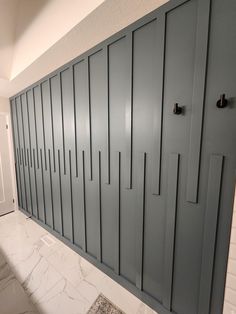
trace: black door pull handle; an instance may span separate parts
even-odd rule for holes
[[[175,103],[174,106],[173,113],[177,115],[181,114],[183,110],[182,107],[179,106],[178,103]]]
[[[218,108],[222,108],[226,107],[228,102],[226,98],[225,99],[225,94],[221,94],[220,97],[221,98],[217,101],[216,105]]]

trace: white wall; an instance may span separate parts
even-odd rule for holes
[[[9,114],[10,114],[10,104],[8,99],[6,98],[0,97],[0,112],[5,112]]]
[[[230,248],[228,264],[227,276],[225,293],[224,314],[236,314],[236,189],[235,191],[235,195],[234,208],[232,226],[231,235]]]

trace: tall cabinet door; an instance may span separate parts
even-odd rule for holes
[[[192,0],[184,3],[163,14],[158,15],[156,19],[140,27],[133,32],[133,151],[133,165],[134,189],[137,189],[136,224],[137,233],[135,246],[137,259],[136,270],[136,286],[159,301],[169,310],[184,314],[196,313],[197,309],[198,288],[200,271],[201,245],[201,229],[203,214],[197,202],[188,202],[187,197],[188,161],[190,149],[191,125],[193,106],[192,101],[196,86],[196,70],[195,62],[197,50],[196,46],[199,24],[199,9],[202,5],[202,1]],[[201,66],[205,69],[204,59]],[[203,106],[200,99],[198,106]],[[205,56],[208,48],[205,46]],[[206,27],[204,34],[208,32]],[[141,234],[143,229],[143,238]]]
[[[164,213],[163,217],[164,233],[162,241],[163,245],[162,255],[157,255],[162,258],[161,293],[161,300],[164,307],[170,311],[183,314],[193,314],[198,312],[199,279],[201,272],[201,251],[204,214],[204,196],[199,191],[201,175],[199,171],[201,163],[200,152],[201,152],[202,120],[203,116],[208,34],[210,1],[192,0],[184,3],[165,13],[165,41],[162,102],[163,106],[162,117],[161,165],[160,178],[160,194],[151,196],[157,198],[155,212],[163,208]],[[146,229],[146,245],[148,248],[151,238],[151,233],[155,232],[154,218]],[[144,282],[146,287],[154,276],[148,275]],[[144,260],[148,265],[151,255],[150,249],[150,257],[144,256]],[[152,166],[151,173],[155,175],[156,169]],[[155,239],[152,244],[152,248],[159,242]],[[150,266],[146,268],[144,264],[144,269],[150,273]],[[146,223],[150,219],[146,214]],[[149,229],[153,221],[153,230]],[[156,221],[161,221],[159,216]]]
[[[235,187],[236,155],[236,70],[235,62],[236,52],[236,2],[232,0],[223,1],[219,0],[213,0],[211,7],[211,20],[209,38],[208,67],[207,72],[203,134],[202,154],[206,157],[207,171],[207,179],[208,185],[206,195],[204,236],[202,254],[202,271],[200,284],[199,307],[199,313],[204,313],[218,314],[222,313],[222,306],[224,298],[225,278],[225,273],[227,265],[228,253],[228,248],[231,226],[231,220]],[[226,101],[224,101],[224,94]]]

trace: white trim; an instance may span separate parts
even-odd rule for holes
[[[9,129],[8,136],[9,150],[10,160],[11,178],[12,184],[13,196],[15,201],[14,206],[14,210],[18,209],[18,199],[17,194],[16,179],[15,166],[15,162],[13,146],[13,141],[12,126],[10,114],[9,112],[0,112],[0,115],[5,116],[8,124],[8,131]]]

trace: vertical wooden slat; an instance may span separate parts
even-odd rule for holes
[[[74,65],[72,68],[72,76],[73,92],[73,96],[74,114],[74,134],[75,152],[75,169],[76,174],[75,174],[78,179],[78,151],[77,134],[77,114],[76,101],[75,84],[75,74]]]
[[[99,204],[98,209],[99,207],[99,211],[98,215],[99,219],[97,226],[98,224],[98,236],[97,238],[98,248],[97,258],[101,263],[102,259],[102,223],[101,216],[102,206],[101,189],[101,151],[99,151],[98,154],[98,190]]]
[[[86,192],[85,175],[85,153],[86,152],[82,151],[82,182],[83,194],[82,211],[83,230],[83,244],[82,249],[83,247],[84,252],[87,252],[87,236],[86,219]]]
[[[21,208],[21,197],[20,186],[19,177],[18,162],[18,153],[16,153],[16,157],[15,161],[16,159],[15,166],[16,179],[17,185],[17,194],[18,200],[18,204]]]
[[[32,214],[36,219],[37,217],[37,194],[35,182],[36,178],[35,177],[34,166],[33,153],[33,149],[32,152],[32,165],[30,165],[29,169],[30,185],[30,189],[32,205]],[[28,152],[29,158],[30,161],[30,152]]]
[[[31,140],[32,142],[31,138],[30,125],[29,107],[28,96],[28,92],[26,92],[26,98],[27,114],[27,119],[29,134],[29,141],[30,157],[30,165],[32,168],[32,149]]]
[[[52,137],[52,144],[53,156],[53,160],[54,172],[56,172],[56,167],[55,150],[55,146],[54,129],[54,122],[53,113],[52,96],[52,92],[51,81],[51,77],[49,80],[49,93],[50,97],[51,117]]]
[[[145,212],[146,180],[146,153],[141,153],[139,157],[138,165],[137,169],[138,173],[138,181],[137,179],[138,192],[137,196],[138,202],[138,208],[136,216],[136,265],[137,269],[136,278],[136,287],[141,290],[142,290],[143,286],[143,265],[144,243],[144,218]]]
[[[106,146],[107,154],[107,169],[106,180],[107,184],[110,184],[110,92],[109,87],[110,89],[109,80],[109,46],[106,46],[105,52],[106,68],[106,77],[107,95],[107,135],[107,148]]]
[[[46,148],[45,131],[45,126],[44,109],[43,93],[42,90],[42,82],[40,85],[40,98],[41,102],[42,118],[42,123],[43,139],[44,154],[45,164],[45,170],[47,170],[47,159]]]
[[[61,115],[62,131],[62,138],[63,154],[63,159],[64,171],[64,175],[66,175],[66,164],[65,147],[65,138],[64,121],[64,110],[63,97],[62,80],[62,72],[60,72],[59,81],[60,79],[60,93],[61,109]]]
[[[218,215],[220,204],[221,180],[222,182],[223,165],[224,157],[221,155],[211,155],[210,160],[209,172],[208,179],[207,198],[206,203],[205,218],[205,222],[203,244],[201,274],[200,283],[200,287],[198,314],[208,314],[210,311],[210,304],[212,285],[213,271],[214,267],[215,249],[217,232],[218,220]]]
[[[50,190],[51,198],[51,202],[52,208],[51,206],[52,213],[51,211],[52,219],[52,226],[53,230],[55,230],[55,226],[54,211],[54,203],[53,194],[52,177],[52,173],[51,156],[51,152],[49,148],[48,150],[48,157],[49,167],[50,183]]]
[[[162,136],[163,104],[163,97],[164,75],[164,70],[165,48],[165,37],[166,19],[166,15],[164,14],[157,19],[157,25],[156,29],[157,33],[156,35],[156,39],[158,43],[158,49],[159,53],[156,56],[156,60],[159,70],[157,74],[157,86],[155,86],[157,93],[156,106],[154,107],[153,118],[153,142],[152,163],[153,172],[152,175],[152,192],[155,196],[160,194],[160,187],[161,165],[161,154]]]
[[[20,184],[21,200],[20,207],[23,208],[24,208],[24,198],[22,178],[22,172],[21,167],[22,169],[21,160],[21,156],[20,149],[18,149],[18,156],[19,172],[19,178]]]
[[[34,175],[35,183],[36,199],[36,203],[37,219],[39,219],[39,213],[38,198],[37,183],[36,167],[36,161],[35,154],[35,150],[33,147],[33,161]]]
[[[70,192],[71,208],[71,242],[74,243],[74,215],[73,196],[72,177],[72,173],[71,156],[71,150],[69,150],[69,166],[70,182]]]
[[[38,170],[39,168],[39,160],[38,145],[38,140],[37,125],[36,113],[35,100],[35,95],[34,88],[32,88],[33,98],[34,115],[35,125],[35,133],[36,145],[36,149],[37,165]]]
[[[27,197],[26,184],[25,169],[26,165],[24,157],[24,149],[22,148],[21,150],[22,162],[23,160],[22,165],[23,174],[24,186],[24,190],[25,204],[25,208],[24,208],[28,213],[28,202]]]
[[[23,157],[25,162],[25,166],[27,166],[26,148],[25,141],[25,130],[24,126],[23,113],[22,95],[20,95],[20,103],[21,119],[22,127],[23,143]]]
[[[61,235],[64,236],[64,232],[63,217],[63,210],[62,193],[62,184],[61,179],[62,181],[61,174],[61,165],[60,150],[58,150],[58,163],[59,179],[59,183],[60,199],[60,212],[61,228]]]
[[[128,70],[127,79],[127,96],[125,110],[125,121],[126,143],[126,188],[131,189],[132,187],[132,173],[133,151],[133,31],[126,35],[128,36],[126,37],[127,43],[127,72]]]
[[[115,217],[114,238],[114,270],[119,276],[120,272],[120,216],[121,196],[121,154],[120,152],[116,152],[115,159],[115,164],[116,174],[114,179],[114,183],[116,187],[115,190],[116,196],[117,194],[117,199],[115,209]]]
[[[30,201],[31,205],[31,210],[30,212],[32,216],[33,214],[33,207],[32,194],[31,181],[30,166],[29,150],[27,147],[27,160],[28,170],[29,186]]]
[[[43,215],[44,223],[47,224],[46,217],[46,212],[45,197],[45,191],[44,176],[43,161],[42,149],[40,149],[40,160],[41,170],[42,186],[43,196],[42,194],[43,198]]]
[[[198,3],[197,31],[196,38],[195,58],[193,87],[192,106],[191,121],[190,140],[188,168],[187,181],[187,201],[195,203],[197,202],[198,196],[199,168],[200,162],[201,149],[202,135],[202,128],[204,107],[205,95],[206,73],[208,46],[209,20],[210,12],[210,6],[211,0],[199,0]]]
[[[19,152],[18,150],[19,156],[19,164],[20,166],[22,162],[21,160],[21,156],[20,152],[21,148],[20,138],[19,125],[19,120],[18,111],[20,109],[17,109],[16,97],[15,100],[15,104],[16,120],[17,128],[18,146]]]
[[[90,80],[90,60],[88,56],[85,60],[85,61],[87,64],[87,70],[88,94],[88,128],[89,146],[89,160],[90,164],[89,169],[89,179],[92,180],[93,180],[93,174],[92,155],[92,129],[91,110],[91,90],[90,85],[91,87]]]
[[[22,188],[21,178],[20,171],[20,159],[19,148],[16,149],[17,159],[18,175],[19,184],[18,187],[19,191],[20,189],[19,196],[20,194],[19,204],[22,209],[23,203]]]
[[[163,305],[169,310],[171,310],[172,296],[173,274],[174,255],[175,239],[176,215],[177,205],[178,183],[179,161],[179,153],[172,153],[169,155],[168,176],[168,181],[166,201],[166,227],[165,242],[164,265],[163,293]]]

